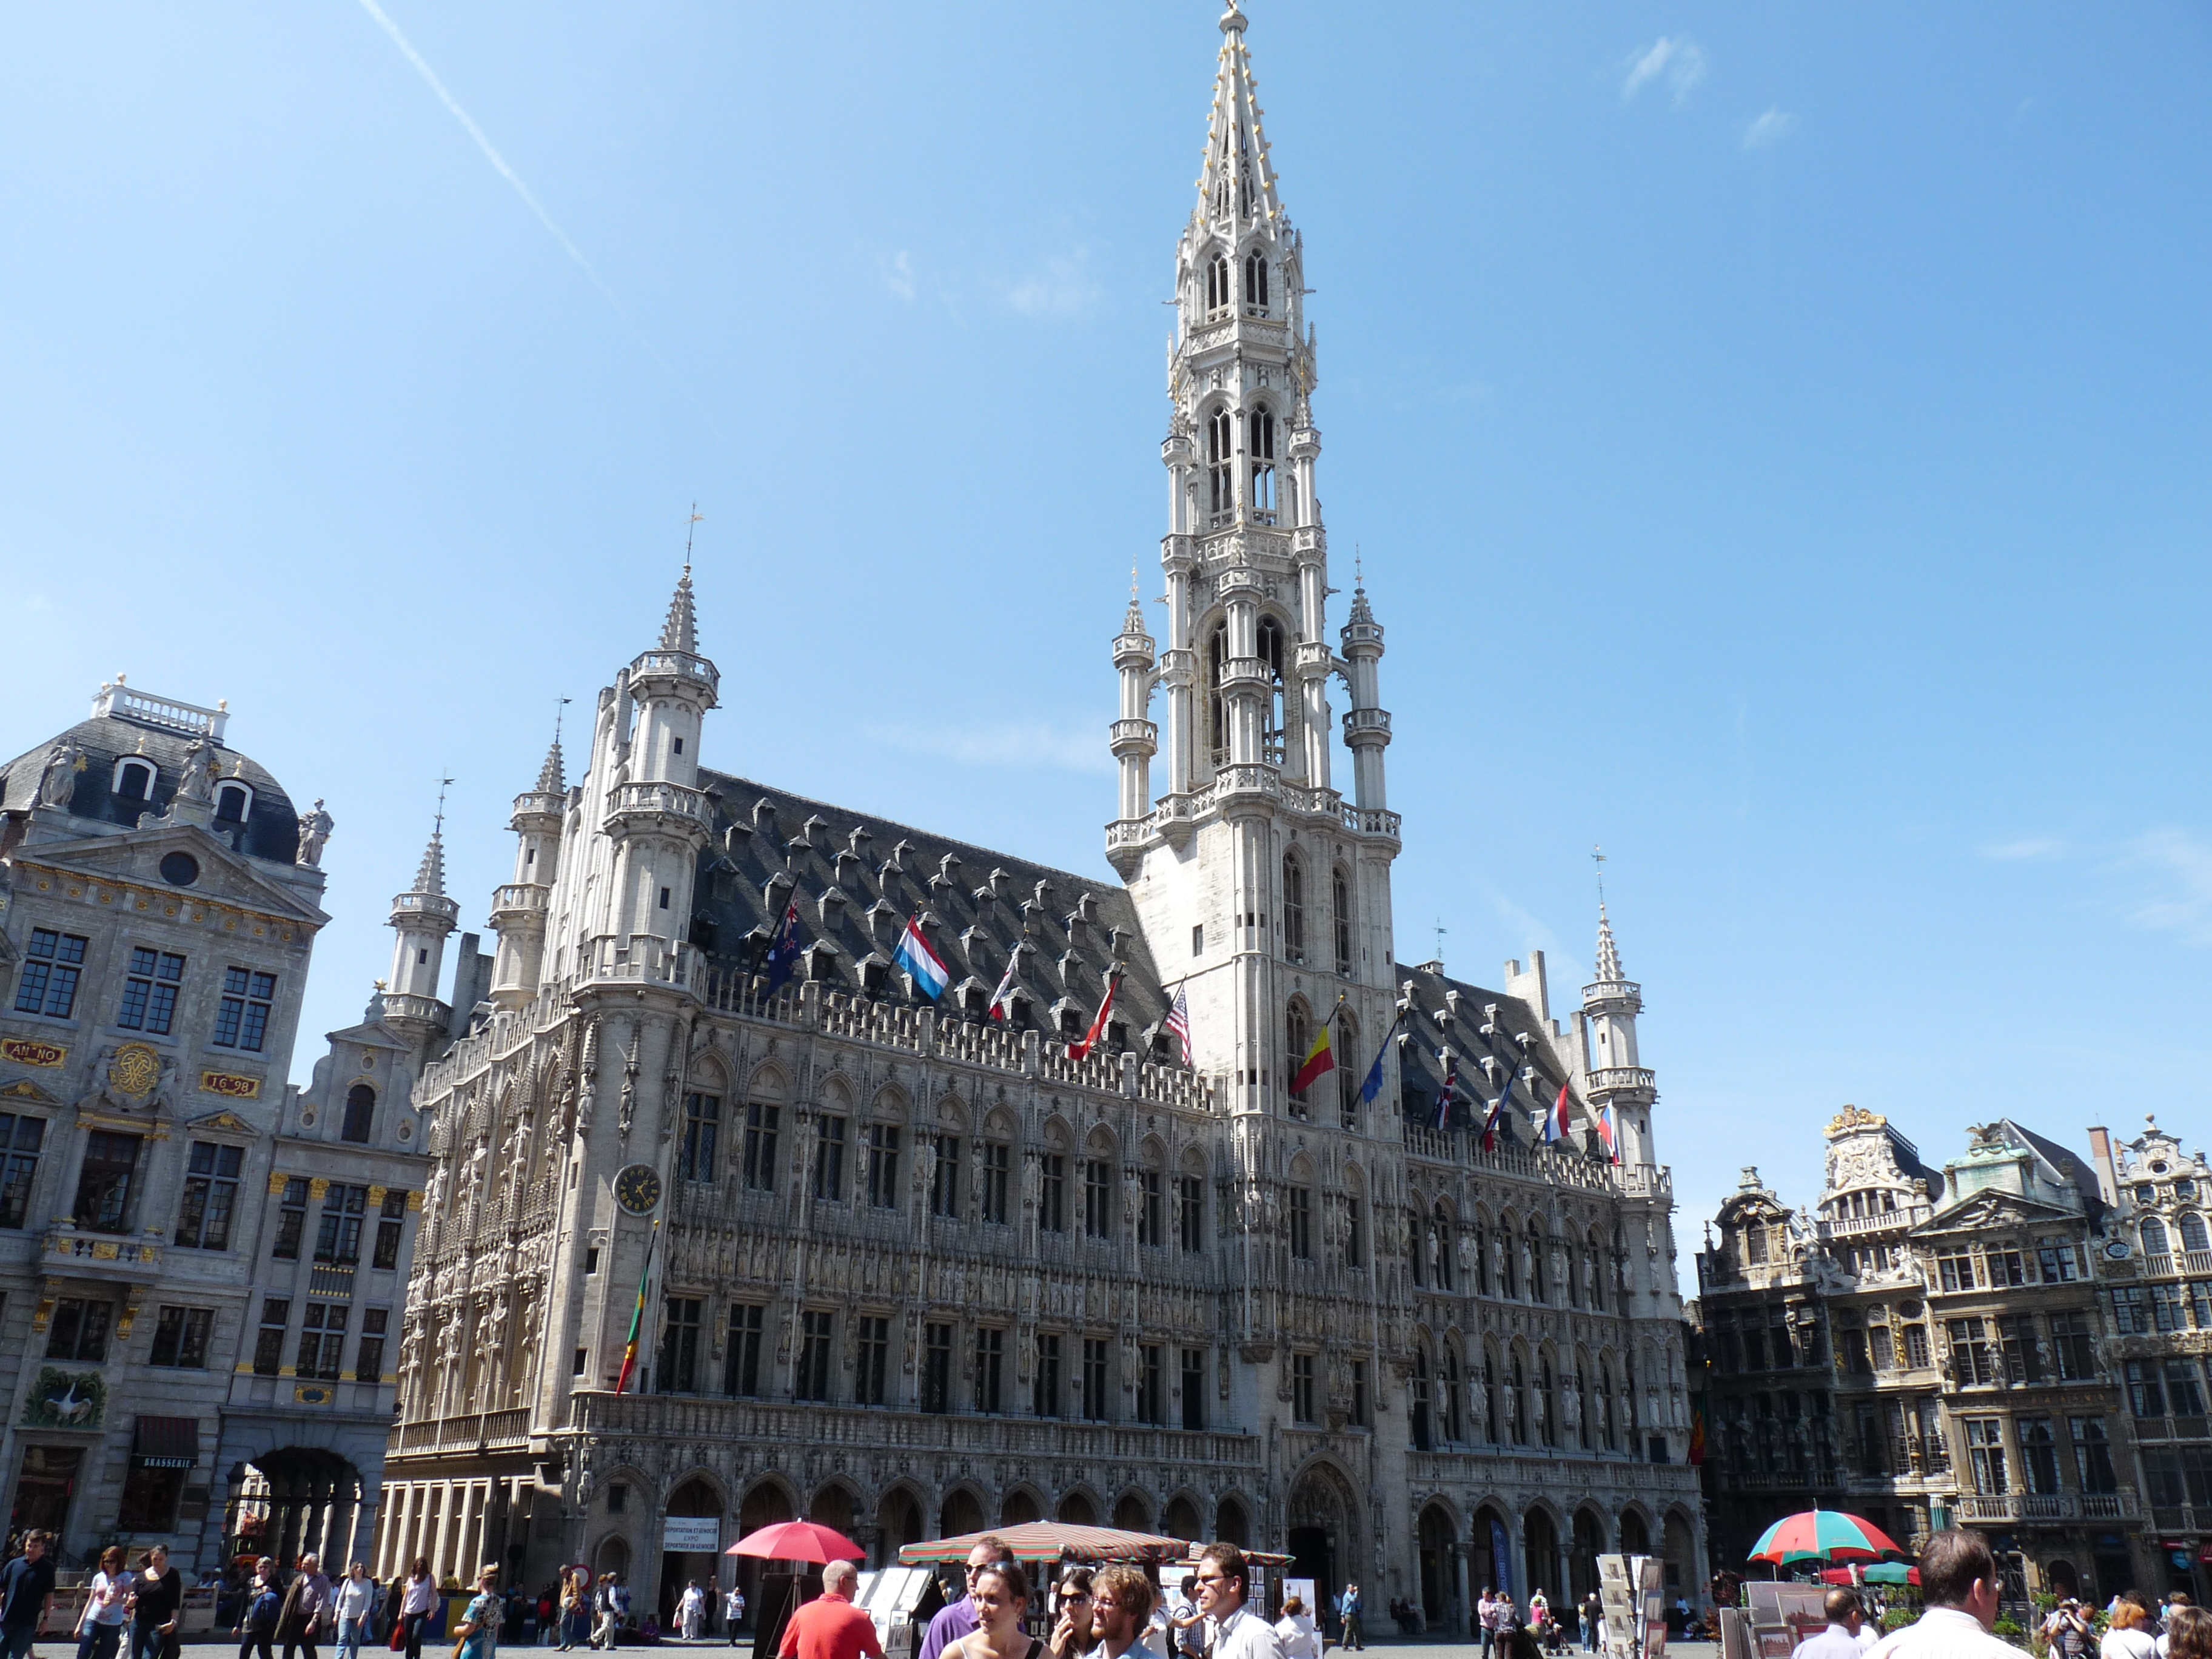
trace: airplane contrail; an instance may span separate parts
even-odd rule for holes
[[[641,346],[674,380],[674,372],[638,327],[623,302],[570,238],[550,216],[547,210],[375,0],[359,0],[359,3],[395,44],[443,104],[465,129],[481,152],[619,316]]]

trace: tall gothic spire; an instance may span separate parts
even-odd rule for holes
[[[1601,983],[1618,983],[1625,981],[1626,977],[1604,904],[1601,900],[1596,951],[1595,981]]]
[[[541,794],[564,793],[565,789],[563,757],[561,742],[556,734],[550,744],[538,779],[535,792]]]
[[[1224,37],[1220,52],[1203,170],[1199,182],[1200,217],[1232,224],[1275,219],[1279,209],[1275,177],[1270,166],[1248,47],[1243,39],[1247,19],[1232,1],[1218,22]]]
[[[690,566],[687,562],[670,605],[659,642],[661,649],[697,655],[696,618]]]

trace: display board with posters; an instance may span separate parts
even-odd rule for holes
[[[1601,1638],[1606,1659],[1662,1659],[1666,1649],[1667,1626],[1664,1607],[1662,1562],[1656,1556],[1610,1554],[1598,1556]]]
[[[1744,1584],[1758,1659],[1787,1659],[1800,1643],[1826,1628],[1825,1601],[1827,1586],[1780,1581],[1750,1580]]]
[[[1301,1601],[1307,1615],[1319,1621],[1322,1611],[1316,1602],[1315,1581],[1310,1578],[1286,1577],[1282,1580],[1283,1599],[1285,1605],[1293,1596]]]
[[[936,1583],[932,1569],[920,1566],[895,1566],[860,1575],[853,1595],[854,1604],[869,1613],[887,1659],[903,1659],[916,1647],[915,1618]]]

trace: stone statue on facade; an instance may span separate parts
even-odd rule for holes
[[[177,793],[178,799],[201,803],[212,802],[215,762],[212,750],[204,739],[196,739],[187,749],[185,761]]]
[[[65,738],[51,748],[38,784],[36,804],[40,806],[67,807],[73,793],[75,775],[87,765],[79,749]]]
[[[310,811],[299,816],[296,863],[302,866],[319,867],[323,851],[334,828],[334,821],[325,810],[324,799],[318,798]]]

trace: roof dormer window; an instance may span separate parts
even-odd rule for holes
[[[226,781],[220,786],[216,795],[215,817],[217,822],[244,823],[251,810],[252,793],[249,786],[235,781]]]
[[[117,763],[111,792],[119,800],[150,801],[155,777],[155,769],[149,762],[139,757],[124,757]]]

